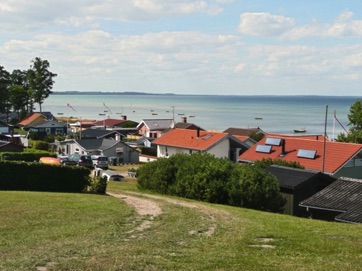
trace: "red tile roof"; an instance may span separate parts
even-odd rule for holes
[[[118,119],[113,119],[109,118],[104,120],[98,121],[97,121],[93,124],[99,126],[106,125],[107,127],[111,127],[119,125],[127,121],[128,120]]]
[[[24,119],[21,122],[17,123],[21,126],[26,126],[34,123],[38,121],[38,122],[46,119],[46,117],[39,113],[33,113],[29,115]]]
[[[265,145],[266,139],[271,136],[267,136],[238,157],[240,161],[250,162],[263,159],[264,158],[279,159],[291,162],[293,161],[298,162],[307,169],[322,171],[323,167],[324,140],[316,140],[296,138],[285,136],[277,138],[283,138],[285,141],[285,156],[280,156],[282,150],[282,146],[272,146],[272,151],[269,153],[256,152],[257,145]],[[362,144],[341,143],[339,142],[326,141],[326,146],[324,164],[324,171],[327,173],[334,173],[340,169],[348,160],[355,156],[358,152],[362,150]],[[315,159],[298,157],[297,154],[299,149],[310,150],[316,151],[316,155]]]
[[[179,129],[176,128],[172,130],[153,141],[153,144],[168,146],[183,148],[203,151],[208,149],[214,145],[221,140],[229,136],[230,135],[226,133],[222,133],[203,131],[199,132],[200,137],[197,137],[197,130]]]
[[[294,138],[304,139],[319,140],[324,141],[324,135],[314,134],[316,135],[308,134],[281,134],[273,133],[269,133],[265,136],[269,137],[273,137]],[[328,136],[326,139],[329,141]]]

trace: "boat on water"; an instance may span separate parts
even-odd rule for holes
[[[255,120],[262,120],[264,118],[260,117],[255,117]]]
[[[300,128],[302,129],[296,129],[295,128],[294,133],[305,133],[306,131],[306,129],[304,128]]]

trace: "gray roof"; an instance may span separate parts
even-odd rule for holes
[[[63,128],[67,126],[66,123],[58,122],[53,120],[49,121],[45,121],[47,120],[41,122],[36,125],[30,125],[27,127],[40,128],[47,128],[51,127],[58,128]]]
[[[117,144],[121,143],[123,144],[125,144],[120,141],[109,139],[101,138],[103,139],[87,139],[75,140],[80,146],[86,150],[96,150],[94,149],[101,150],[105,150],[110,148]]]
[[[222,132],[227,133],[229,133],[233,135],[248,136],[254,133],[261,133],[266,134],[263,130],[258,127],[254,128],[237,128],[231,127]]]
[[[311,197],[301,202],[300,206],[331,211],[342,212],[342,214],[336,217],[336,220],[344,221],[349,222],[355,222],[362,223],[362,180],[349,178],[341,177],[333,183]]]
[[[302,169],[293,168],[289,167],[272,165],[266,168],[266,171],[272,174],[277,177],[280,187],[283,187],[293,189],[293,190],[297,188],[307,182],[311,180],[314,176],[319,175],[324,175],[324,174],[323,174],[319,172]],[[335,178],[325,175],[325,177],[326,178],[330,178],[332,183],[332,181]]]
[[[172,119],[145,119],[138,125],[140,126],[143,122],[151,131],[154,130],[164,130],[173,126],[174,124],[174,120]]]
[[[95,138],[101,138],[114,135],[114,134],[118,134],[122,136],[124,135],[118,132],[113,130],[97,129],[91,129],[93,128],[82,131],[82,137]]]

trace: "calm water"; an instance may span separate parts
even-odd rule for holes
[[[329,137],[333,138],[333,129],[335,136],[344,130],[338,123],[334,125],[333,116],[335,109],[338,118],[343,125],[348,130],[348,120],[347,115],[353,102],[362,97],[292,96],[216,96],[182,95],[122,95],[100,94],[98,95],[52,95],[44,101],[43,111],[51,111],[55,116],[60,115],[77,117],[100,120],[104,118],[103,114],[111,118],[119,118],[121,114],[126,115],[128,119],[139,122],[143,119],[158,118],[173,118],[177,121],[181,121],[181,116],[187,117],[189,122],[194,123],[205,129],[212,130],[224,130],[230,127],[248,128],[259,127],[269,133],[293,133],[294,129],[306,128],[308,134],[323,134],[325,127],[326,109],[328,104],[327,125],[327,132]],[[75,111],[68,107],[67,103],[71,105]]]

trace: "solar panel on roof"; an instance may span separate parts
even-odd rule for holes
[[[309,150],[303,149],[299,149],[297,155],[297,157],[304,158],[314,159],[316,155],[316,150]]]
[[[256,152],[266,153],[270,153],[271,151],[272,146],[268,145],[257,145],[256,150]]]
[[[212,138],[212,134],[208,134],[202,139],[206,140],[210,138],[211,136]]]
[[[267,145],[280,146],[281,142],[281,138],[272,138],[268,137],[266,140],[265,144]]]

